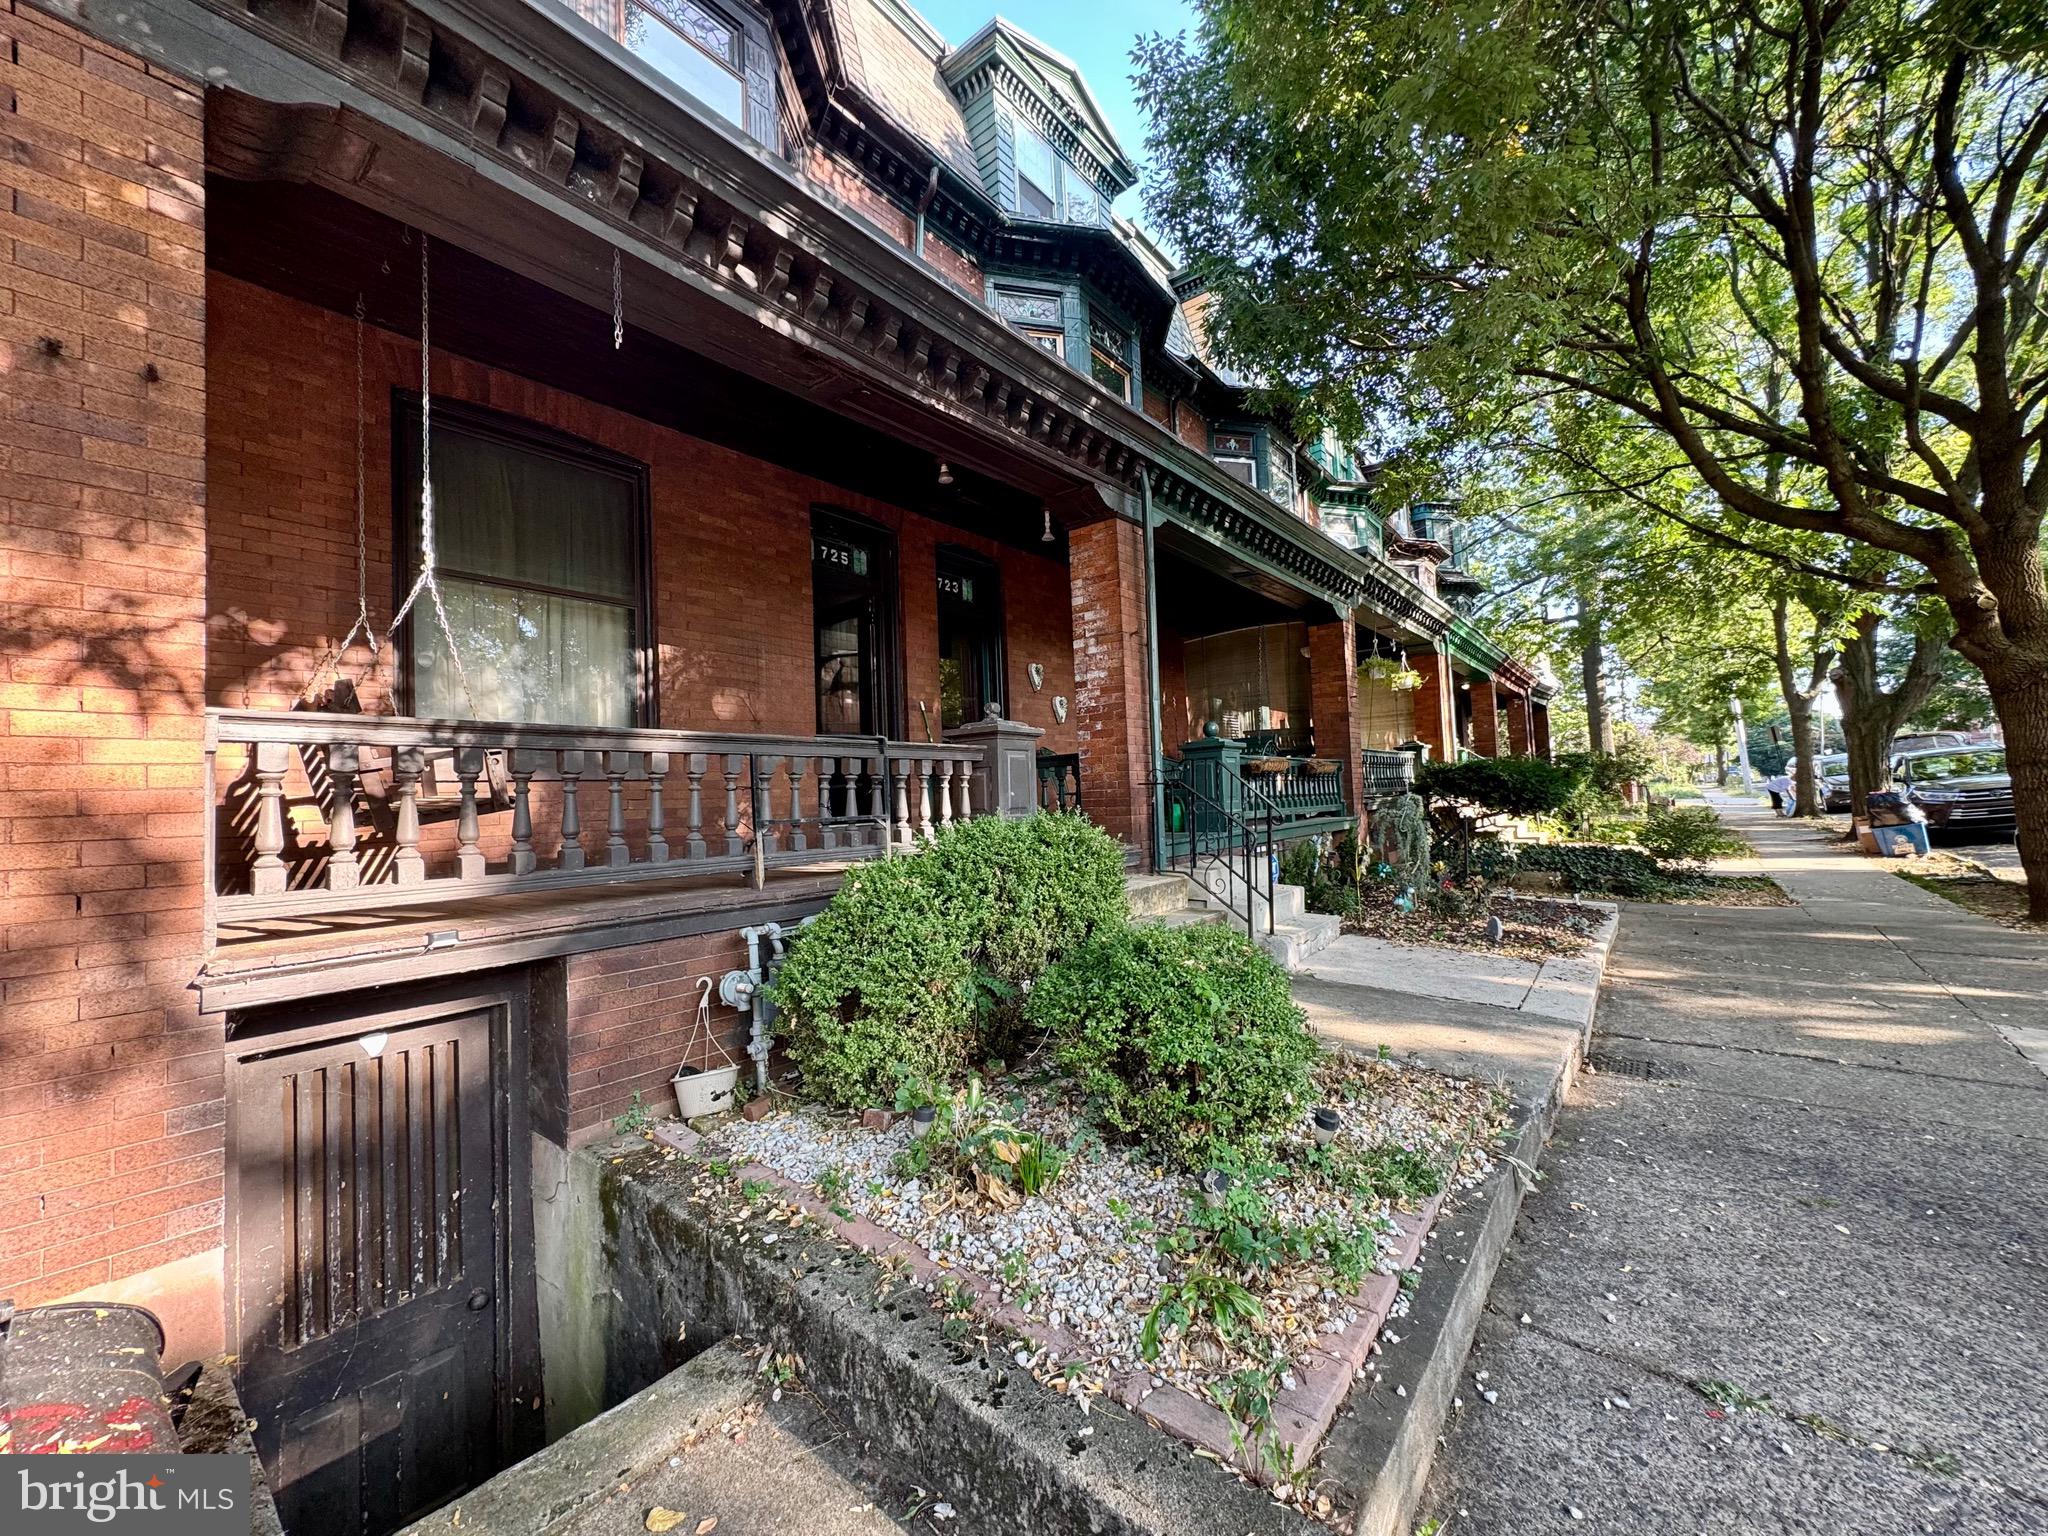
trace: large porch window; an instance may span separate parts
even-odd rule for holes
[[[1305,753],[1311,746],[1307,625],[1300,622],[1260,626],[1187,640],[1184,650],[1188,695],[1198,721],[1215,717],[1225,738],[1245,741],[1253,751],[1283,755]]]
[[[468,685],[467,698],[430,605],[423,597],[409,618],[410,708],[418,715],[557,725],[626,726],[642,723],[641,704],[651,685],[645,584],[645,478],[640,466],[508,421],[437,404],[432,446],[438,583]],[[419,546],[419,417],[416,407],[398,410],[397,481],[404,585],[409,585]]]

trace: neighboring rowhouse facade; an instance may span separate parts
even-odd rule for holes
[[[358,1507],[376,1445],[402,1442],[407,1473],[361,1512],[379,1530],[461,1486],[542,1433],[550,1291],[564,1271],[533,1211],[567,1148],[636,1102],[658,1106],[678,1061],[745,1060],[746,994],[718,984],[773,960],[775,934],[821,906],[844,868],[1008,797],[1078,802],[1144,863],[1172,856],[1174,759],[1211,724],[1241,733],[1297,833],[1353,822],[1395,745],[1543,750],[1542,690],[1456,611],[1455,552],[1423,508],[1382,521],[1350,456],[1248,413],[1244,387],[1203,360],[1198,299],[1109,204],[1136,174],[1070,63],[1000,21],[957,51],[889,0],[752,7],[742,0],[226,3],[155,0],[86,15],[9,0],[0,227],[5,563],[0,1104],[0,1296],[135,1298],[164,1314],[178,1354],[232,1350],[287,1509]]]

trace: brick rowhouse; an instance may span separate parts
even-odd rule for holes
[[[145,1301],[162,1314],[182,1352],[218,1349],[223,1184],[222,1021],[201,1017],[189,986],[202,957],[202,714],[205,697],[205,252],[201,99],[188,84],[10,0],[0,16],[8,47],[0,109],[11,152],[0,158],[0,377],[5,579],[0,818],[6,915],[0,1062],[0,1292],[25,1305],[85,1291]]]

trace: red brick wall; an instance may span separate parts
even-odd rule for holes
[[[745,947],[736,930],[581,954],[567,960],[570,1120],[572,1132],[599,1125],[628,1109],[637,1091],[650,1111],[673,1115],[676,1106],[668,1085],[678,1065],[687,1060],[692,1066],[721,1065],[728,1057],[750,1075],[752,1066],[745,1053],[749,1030],[748,1017],[719,1004],[714,985],[725,971],[745,965]],[[712,978],[711,1039],[699,1038],[695,1023],[701,977]]]
[[[1346,620],[1309,626],[1311,714],[1318,756],[1340,760],[1348,804],[1356,808],[1362,802],[1359,794],[1360,740],[1357,712],[1357,670],[1355,630]]]
[[[0,0],[0,121],[10,145],[0,157],[0,552],[0,901],[0,1293],[31,1304],[181,1261],[209,1294],[180,1333],[181,1349],[218,1348],[223,1136],[221,1023],[199,1017],[188,986],[201,960],[201,711],[204,695],[202,423],[205,399],[201,102],[189,87],[12,0]]]
[[[1145,415],[1156,423],[1163,426],[1171,426],[1171,406],[1165,395],[1148,384],[1142,390],[1142,407]]]
[[[1177,631],[1162,625],[1160,633],[1160,675],[1162,748],[1169,757],[1179,757],[1182,743],[1198,738],[1207,717],[1207,700],[1196,701],[1191,695],[1186,671],[1185,638]]]
[[[436,357],[435,390],[576,435],[648,464],[659,647],[659,723],[670,728],[803,733],[813,732],[809,511],[818,501],[844,507],[898,532],[908,727],[921,740],[916,700],[925,698],[937,723],[936,545],[950,542],[999,560],[1008,619],[1012,715],[1048,730],[1047,744],[1066,751],[1074,729],[1051,720],[1050,696],[1072,691],[1066,567],[496,369],[445,354]],[[282,707],[295,698],[326,651],[355,617],[353,320],[213,272],[207,346],[217,384],[208,400],[210,702]],[[417,384],[418,349],[412,340],[372,328],[366,338],[366,501],[372,614],[389,622],[393,520],[390,494],[391,388]],[[395,657],[371,667],[364,647],[346,660],[369,709],[382,708]],[[1034,694],[1023,681],[1025,663],[1046,665],[1046,690]]]
[[[1178,403],[1176,429],[1182,441],[1206,456],[1211,452],[1208,422],[1184,400]]]
[[[1072,627],[1076,674],[1074,709],[1082,773],[1082,798],[1091,818],[1110,833],[1142,851],[1149,847],[1148,781],[1152,775],[1149,747],[1149,696],[1145,662],[1145,603],[1142,529],[1120,519],[1091,523],[1070,532]]]
[[[1453,758],[1451,747],[1455,740],[1455,717],[1452,690],[1455,684],[1445,654],[1418,650],[1410,652],[1410,664],[1423,678],[1422,686],[1412,692],[1414,715],[1414,738],[1431,746],[1430,760],[1441,762]]]
[[[1500,705],[1493,682],[1489,680],[1474,680],[1470,688],[1471,724],[1471,746],[1480,756],[1495,757],[1501,755],[1499,724],[1500,720]]]

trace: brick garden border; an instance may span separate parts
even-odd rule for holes
[[[1438,1194],[1414,1213],[1394,1212],[1398,1241],[1395,1273],[1372,1273],[1348,1302],[1359,1315],[1339,1333],[1324,1335],[1294,1367],[1295,1385],[1275,1395],[1272,1429],[1297,1466],[1310,1462],[1374,1347],[1399,1292],[1399,1274],[1413,1267],[1444,1200]],[[827,1232],[868,1255],[902,1261],[922,1288],[946,1279],[973,1296],[983,1317],[1040,1348],[1055,1351],[1062,1360],[1086,1360],[1091,1348],[1065,1329],[1055,1328],[1003,1300],[1001,1287],[993,1278],[955,1266],[887,1228],[864,1219],[841,1217],[809,1187],[759,1163],[747,1163],[736,1172],[739,1180],[765,1182]],[[1136,1368],[1111,1379],[1108,1395],[1149,1423],[1265,1483],[1274,1480],[1256,1448],[1242,1443],[1229,1416],[1213,1404],[1178,1386],[1152,1387],[1152,1372]],[[678,1122],[666,1120],[653,1129],[655,1139],[685,1155],[696,1156],[706,1139]]]

